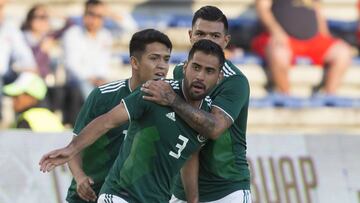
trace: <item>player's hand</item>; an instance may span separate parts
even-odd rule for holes
[[[166,106],[170,106],[174,101],[177,95],[176,94],[168,83],[162,80],[156,80],[158,81],[150,80],[148,81],[142,85],[141,90],[142,91],[148,95],[143,96],[143,99],[162,105]]]
[[[40,171],[44,172],[48,172],[55,168],[57,166],[65,164],[67,162],[72,159],[75,154],[75,152],[73,148],[68,146],[67,147],[52,151],[44,155],[43,156],[40,161],[39,163],[40,167]]]
[[[79,196],[81,198],[86,201],[91,201],[95,202],[97,198],[95,191],[90,186],[94,184],[94,181],[89,177],[84,174],[82,176],[75,178],[76,184],[77,182],[77,187],[76,189]]]

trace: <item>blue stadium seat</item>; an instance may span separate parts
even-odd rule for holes
[[[331,19],[326,21],[328,25],[330,30],[337,30],[345,32],[351,32],[355,33],[355,32],[357,29],[357,21],[347,21],[335,20]]]
[[[188,53],[186,52],[174,52],[171,54],[170,63],[173,64],[177,64],[183,62],[187,59]],[[129,53],[125,52],[121,52],[123,53],[114,54],[119,56],[117,57],[120,57],[124,64],[130,64],[130,62]]]
[[[160,29],[169,27],[169,23],[171,19],[171,16],[164,14],[165,15],[160,14],[156,15],[156,14],[151,15],[139,14],[133,14],[133,17],[134,19],[137,23],[140,29],[141,28],[153,28]]]
[[[177,64],[185,61],[186,60],[187,60],[188,53],[186,52],[173,52],[172,54],[171,52],[170,63],[173,64]]]
[[[191,28],[192,20],[192,16],[186,15],[172,15],[168,25],[170,27],[184,27]]]
[[[312,65],[313,63],[312,59],[308,57],[304,56],[298,56],[296,57],[295,58],[295,64],[298,65]]]
[[[270,108],[274,107],[274,105],[273,101],[269,100],[266,96],[265,98],[250,98],[249,106],[253,108]]]
[[[118,54],[121,59],[121,60],[123,63],[124,64],[130,64],[130,60],[129,53],[121,52],[123,53]]]
[[[230,29],[234,29],[240,27],[255,27],[257,26],[259,22],[257,18],[245,17],[239,17],[235,18],[229,18],[228,20],[228,24]]]
[[[321,95],[321,96],[317,95],[310,98],[302,98],[274,93],[269,93],[266,97],[262,98],[255,98],[257,99],[251,98],[250,101],[250,107],[257,108],[266,108],[279,107],[295,109],[298,108],[315,108],[323,107],[346,108],[360,108],[360,98],[350,98],[346,97],[336,96]]]
[[[121,31],[121,27],[119,26],[117,22],[109,18],[106,18],[105,17],[103,26],[107,29],[111,31],[113,33]],[[73,17],[69,17],[70,21],[75,24],[78,25],[83,26],[82,17],[83,16],[71,16]]]
[[[352,60],[352,64],[356,67],[360,67],[360,58],[358,55],[357,57],[353,57]]]
[[[356,21],[352,21],[332,20],[328,20],[327,23],[330,31],[333,36],[338,37],[343,39],[350,44],[354,46],[358,46],[358,41],[356,35],[357,26],[358,22]]]
[[[310,99],[313,100],[311,101],[317,102],[322,104],[322,106],[331,107],[351,108],[360,107],[360,99],[356,98],[352,98],[339,96],[329,95],[316,95]]]
[[[285,95],[275,93],[271,93],[268,95],[268,99],[270,99],[273,103],[274,107],[279,107],[296,108],[301,108],[305,106],[305,99],[302,99],[297,97]]]
[[[235,64],[252,64],[261,65],[262,67],[263,63],[264,63],[262,58],[254,54],[250,53],[246,53],[241,57],[233,57],[229,58],[230,61]]]

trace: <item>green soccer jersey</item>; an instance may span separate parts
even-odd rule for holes
[[[200,136],[181,119],[174,112],[170,107],[162,106],[156,104],[142,99],[143,92],[137,90],[128,97],[123,100],[130,118],[130,124],[127,135],[118,157],[113,166],[102,188],[100,193],[110,194],[118,196],[126,200],[131,203],[168,203],[171,196],[171,190],[175,177],[191,154],[198,150],[205,141],[204,137]],[[182,87],[182,81],[168,80],[175,92],[183,98]],[[206,111],[210,111],[210,98],[208,97],[202,101],[201,108]]]
[[[216,141],[211,140],[207,142],[200,152],[199,175],[199,197],[201,202],[214,201],[223,197],[237,190],[246,190],[250,189],[250,174],[246,157],[246,132],[249,97],[249,84],[247,79],[240,71],[237,67],[227,60],[223,66],[224,78],[214,89],[211,93],[212,104],[212,108],[219,108],[224,112],[232,119],[233,123]],[[172,191],[177,198],[185,200],[185,196],[179,175]],[[177,79],[183,77],[183,64],[178,64],[174,70],[174,78]]]
[[[105,179],[119,152],[120,146],[122,143],[128,127],[128,124],[124,124],[107,132],[107,133],[91,145],[83,150],[82,155],[83,171],[94,180],[94,184],[92,187],[97,194],[99,193]],[[125,80],[121,80],[106,84],[94,89],[88,97],[79,114],[73,131],[76,136],[84,127],[94,119],[103,114],[109,111],[121,102],[121,100],[130,94],[131,90],[129,84],[129,79]],[[79,197],[76,191],[76,181],[73,179],[69,189],[66,200],[71,203],[80,202],[86,202]]]

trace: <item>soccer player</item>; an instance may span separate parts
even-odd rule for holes
[[[247,79],[234,64],[226,60],[223,68],[224,78],[215,88],[211,94],[212,103],[211,114],[192,107],[184,102],[181,98],[177,96],[167,84],[161,81],[153,81],[143,85],[143,91],[150,95],[147,99],[160,104],[169,106],[194,129],[202,135],[209,137],[219,137],[215,141],[211,140],[203,147],[198,156],[194,156],[182,170],[182,176],[177,179],[174,189],[174,195],[172,202],[204,202],[218,203],[245,202],[251,202],[250,187],[250,174],[246,157],[246,132],[249,96],[249,85]],[[228,24],[226,16],[218,8],[211,6],[206,6],[199,9],[194,15],[192,22],[192,29],[189,33],[191,44],[201,39],[209,39],[225,48],[230,39],[228,32]],[[174,78],[183,78],[183,62],[175,67],[174,74]],[[183,181],[184,188],[182,186]],[[186,193],[185,197],[184,189]]]
[[[165,34],[153,29],[148,29],[137,32],[133,35],[129,45],[132,71],[131,78],[109,83],[94,89],[87,99],[78,116],[73,132],[76,137],[87,124],[97,117],[109,111],[117,105],[137,87],[148,80],[158,78],[162,78],[166,77],[169,66],[169,59],[172,46],[171,42]],[[125,123],[107,132],[101,138],[91,145],[83,150],[81,154],[77,155],[68,163],[74,178],[69,188],[66,200],[70,203],[84,203],[89,201],[94,202],[97,197],[105,179],[119,152],[120,147],[126,134],[129,124]]]
[[[146,96],[139,89],[121,101],[122,102],[109,112],[97,118],[84,128],[78,136],[65,148],[51,152],[43,156],[40,162],[42,172],[48,171],[58,165],[69,161],[74,155],[93,142],[110,129],[130,120],[129,128],[120,152],[101,190],[98,202],[103,203],[112,202],[116,203],[125,202],[156,202],[163,203],[168,202],[171,196],[171,188],[175,177],[187,159],[204,143],[205,139],[192,129],[168,107],[143,100]],[[219,80],[221,69],[225,60],[222,48],[211,40],[200,40],[194,44],[189,53],[188,62],[184,67],[185,80],[177,81],[172,80],[167,81],[175,92],[188,103],[195,108],[201,108],[209,111],[209,98],[205,98]]]

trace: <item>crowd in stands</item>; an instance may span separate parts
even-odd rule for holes
[[[43,80],[46,88],[44,96],[35,96],[36,102],[22,110],[14,110],[17,114],[17,118],[25,119],[22,114],[31,108],[40,106],[56,113],[62,120],[62,124],[72,126],[85,99],[92,89],[111,80],[111,60],[113,56],[114,38],[119,36],[120,29],[110,30],[106,28],[105,19],[110,19],[110,27],[126,27],[122,32],[133,32],[136,28],[134,19],[114,13],[103,2],[96,0],[89,0],[85,3],[82,18],[68,18],[60,30],[53,30],[50,21],[51,15],[46,5],[38,4],[32,6],[24,17],[23,23],[20,28],[8,22],[4,12],[7,0],[0,0],[0,88],[4,91],[0,91],[0,107],[4,96],[13,97],[14,102],[22,93],[34,97],[30,86],[35,86],[31,81]],[[327,21],[323,15],[318,0],[309,1],[293,0],[254,0],[255,7],[258,19],[250,28],[245,26],[245,31],[241,29],[230,31],[232,39],[227,53],[228,57],[238,57],[237,52],[241,49],[257,55],[259,60],[263,61],[270,83],[269,94],[291,96],[289,73],[298,56],[306,57],[313,63],[325,69],[324,85],[314,90],[314,94],[329,95],[336,95],[337,91],[352,60],[354,43],[332,36]],[[360,42],[360,31],[353,30],[353,36],[357,36]],[[9,86],[14,89],[5,91]],[[237,22],[238,28],[244,28]],[[0,110],[0,122],[2,119]],[[360,11],[360,0],[358,6]]]

